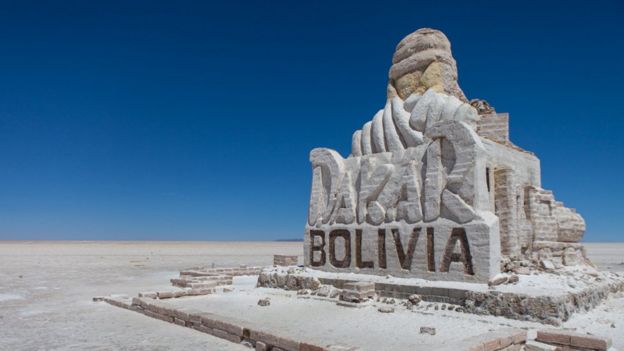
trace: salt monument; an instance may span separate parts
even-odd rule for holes
[[[404,38],[398,45],[390,67],[386,105],[352,134],[351,154],[345,157],[327,147],[311,150],[312,186],[303,247],[304,266],[299,266],[299,256],[275,254],[272,267],[195,267],[181,271],[178,278],[170,279],[173,289],[141,292],[135,298],[110,296],[93,298],[161,320],[182,326],[263,351],[315,351],[425,348],[435,350],[609,350],[613,342],[609,337],[569,331],[571,315],[589,310],[624,289],[624,274],[598,271],[588,259],[580,242],[586,226],[581,216],[555,199],[552,192],[541,188],[540,161],[534,154],[513,144],[509,138],[509,114],[496,112],[485,100],[468,100],[458,83],[457,68],[448,38],[440,31],[422,28]],[[514,321],[513,325],[491,317],[500,315]],[[464,322],[477,325],[476,329],[460,327]],[[378,333],[374,340],[364,340],[372,333]],[[479,324],[488,331],[477,334]],[[240,285],[250,277],[252,285]],[[397,313],[396,319],[382,315]],[[402,346],[391,347],[398,339]],[[536,327],[535,322],[550,326]],[[567,330],[552,329],[563,325]]]
[[[554,269],[563,265],[585,264],[587,259],[579,242],[585,232],[585,222],[579,214],[555,200],[553,193],[541,187],[540,162],[536,155],[513,144],[509,138],[509,115],[498,113],[483,100],[468,101],[458,83],[457,65],[452,55],[450,42],[441,31],[425,28],[408,35],[397,46],[389,73],[386,105],[352,135],[352,153],[346,158],[329,148],[316,148],[309,153],[313,171],[312,186],[305,236],[305,265],[315,269],[338,272],[354,272],[442,280],[486,282],[501,271],[536,265]]]

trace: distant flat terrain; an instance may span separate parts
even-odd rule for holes
[[[168,280],[185,267],[208,266],[268,265],[272,264],[272,255],[277,253],[293,255],[302,254],[302,243],[280,242],[0,242],[0,350],[250,350],[245,347],[186,328],[177,327],[102,303],[92,303],[92,296],[123,293],[134,297],[138,291],[170,286]]]
[[[178,327],[103,303],[92,303],[92,296],[124,293],[133,296],[139,291],[167,287],[169,278],[175,277],[181,269],[197,266],[271,265],[273,254],[303,255],[303,242],[41,242],[22,242],[0,241],[0,350],[228,350],[250,350],[244,347],[186,328]],[[601,268],[613,271],[624,271],[624,243],[590,243],[586,245],[589,257]],[[602,314],[596,321],[579,319],[578,325],[608,323],[610,313],[624,312],[620,302],[597,308]]]
[[[603,270],[615,271],[617,272],[624,271],[624,243],[584,243],[588,256],[592,261],[595,264]]]

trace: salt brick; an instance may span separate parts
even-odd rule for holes
[[[611,338],[605,338],[589,335],[576,334],[578,335],[571,335],[571,346],[585,348],[602,351],[610,348],[612,344]]]
[[[228,333],[238,335],[242,337],[243,335],[243,326],[237,325],[231,321],[226,321],[221,317],[211,314],[207,314],[205,313],[200,315],[201,324],[207,327],[216,329],[224,331]]]
[[[269,345],[274,345],[273,351],[276,347],[282,348],[289,351],[299,351],[300,343],[286,338],[285,338],[274,335],[265,332],[254,330],[250,330],[250,338],[254,340],[264,342]]]
[[[571,345],[571,337],[572,333],[567,331],[555,330],[538,330],[537,333],[536,340],[540,342],[549,343],[554,343],[564,345]]]
[[[484,351],[496,351],[500,349],[501,347],[501,342],[499,338],[496,338],[491,340],[485,341],[483,343],[483,347]]]
[[[513,341],[514,344],[518,344],[526,342],[527,338],[527,331],[525,330],[519,330],[512,335]]]
[[[163,299],[172,298],[174,295],[174,293],[170,291],[164,291],[162,292],[157,292],[157,296],[159,299]]]
[[[559,347],[539,342],[538,341],[528,340],[525,345],[525,349],[528,351],[559,351],[560,349]]]

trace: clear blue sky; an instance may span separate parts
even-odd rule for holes
[[[511,138],[517,145],[535,152],[542,160],[543,186],[584,216],[588,225],[586,241],[623,240],[624,158],[624,6],[622,1],[545,2],[411,1],[337,3],[333,2],[211,1],[196,2],[64,1],[51,2],[7,1],[0,2],[0,239],[138,240],[143,239],[198,240],[299,238],[303,236],[311,178],[308,154],[313,147],[326,146],[348,155],[352,133],[384,105],[387,74],[396,43],[407,34],[421,27],[441,28],[451,40],[462,87],[469,98],[486,98],[498,111],[511,113]]]

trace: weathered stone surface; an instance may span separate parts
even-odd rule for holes
[[[429,89],[455,96],[462,100],[467,101],[457,82],[457,67],[451,53],[451,46],[446,36],[441,32],[433,29],[423,28],[405,37],[398,45],[392,60],[393,64],[389,73],[389,83],[400,97],[404,99],[414,93],[423,93]]]
[[[283,266],[296,266],[298,263],[298,256],[292,255],[274,255],[273,258],[273,263],[274,265]]]
[[[260,341],[257,341],[256,343],[255,350],[258,351],[267,351],[269,350],[266,344]]]

